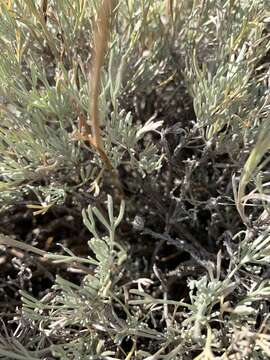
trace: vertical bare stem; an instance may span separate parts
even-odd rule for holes
[[[98,10],[97,19],[94,31],[94,57],[91,70],[89,74],[89,78],[90,102],[91,129],[92,133],[91,140],[92,145],[96,148],[107,168],[112,169],[112,166],[104,150],[101,134],[99,114],[99,98],[100,92],[101,72],[104,61],[109,39],[111,18],[114,7],[114,0],[103,0]]]
[[[173,0],[165,0],[166,15],[169,20],[173,21]]]

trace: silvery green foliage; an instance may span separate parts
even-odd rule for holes
[[[247,231],[246,235],[244,239],[241,243],[240,251],[239,251],[241,259],[240,261],[241,265],[251,264],[264,265],[268,265],[270,260],[270,229],[268,226],[264,231],[255,238],[251,231]]]
[[[100,107],[106,150],[114,167],[121,165],[139,172],[144,176],[161,168],[163,154],[151,140],[151,134],[158,134],[163,122],[150,119],[143,125],[131,112],[122,109],[120,104],[123,96],[144,89],[146,94],[159,71],[170,61],[172,48],[178,50],[180,68],[193,99],[197,120],[196,127],[201,130],[202,139],[208,150],[214,143],[217,154],[228,154],[239,173],[246,157],[250,154],[242,175],[242,195],[246,201],[245,188],[248,183],[254,182],[258,191],[247,196],[263,203],[264,212],[252,229],[252,221],[225,246],[224,257],[218,254],[216,263],[205,264],[203,275],[180,280],[188,282],[189,292],[183,301],[180,285],[177,299],[168,298],[167,282],[156,271],[154,277],[133,279],[125,288],[119,281],[125,270],[126,251],[115,238],[115,231],[123,217],[124,207],[122,202],[118,216],[114,216],[112,197],[107,199],[108,217],[95,207],[83,210],[83,221],[94,237],[89,241],[89,256],[81,259],[64,246],[62,254],[48,254],[49,261],[80,269],[86,272],[80,285],[58,276],[54,286],[40,301],[23,291],[23,315],[14,336],[0,337],[0,354],[3,358],[43,360],[51,355],[63,359],[104,359],[135,358],[139,360],[190,360],[195,353],[196,360],[249,358],[262,360],[270,357],[268,306],[270,287],[268,266],[270,253],[268,195],[266,189],[270,182],[262,181],[270,175],[262,169],[269,159],[269,134],[266,130],[254,141],[263,123],[268,121],[269,107],[266,72],[259,62],[270,48],[264,33],[269,25],[269,5],[267,1],[175,1],[174,24],[162,18],[163,1],[135,1],[121,2],[118,27],[111,42],[108,54],[108,65],[104,67],[101,90]],[[34,192],[44,207],[64,201],[67,192],[94,179],[101,161],[87,144],[75,140],[73,134],[77,127],[77,111],[74,102],[87,118],[88,106],[87,71],[88,51],[78,45],[81,40],[90,48],[92,7],[81,1],[52,1],[66,35],[66,49],[60,40],[55,43],[34,16],[36,9],[34,1],[28,0],[16,2],[18,18],[14,17],[5,4],[1,2],[0,40],[2,51],[0,58],[0,81],[1,111],[0,140],[1,200],[7,203],[21,201],[27,192]],[[124,339],[132,340],[136,353],[124,354],[118,351]],[[52,61],[50,52],[58,59],[62,51],[66,51],[65,61]],[[48,22],[51,35],[58,31],[57,22]],[[154,282],[160,281],[157,295],[150,292]],[[173,36],[173,41],[166,44],[166,31]],[[259,308],[265,316],[262,321],[256,317]],[[48,181],[46,186],[36,185],[44,177]],[[139,348],[146,338],[147,346]],[[121,311],[115,312],[115,303]],[[242,197],[238,209],[241,213]]]
[[[268,6],[265,1],[242,1],[236,2],[232,5],[230,1],[209,1],[200,11],[194,7],[185,30],[186,35],[187,71],[186,76],[194,103],[194,107],[197,117],[197,126],[202,129],[206,141],[216,141],[220,151],[232,154],[234,149],[237,153],[237,143],[250,141],[258,130],[258,126],[264,120],[267,113],[267,84],[263,79],[264,77],[260,71],[260,61],[269,49],[269,41],[265,34],[267,11]],[[230,133],[235,133],[235,142],[230,143]],[[248,121],[252,116],[252,122]],[[260,72],[260,76],[255,75]]]
[[[122,110],[117,116],[113,112],[111,120],[107,123],[108,141],[106,147],[114,165],[116,167],[119,162],[119,159],[126,159],[124,163],[141,172],[142,175],[150,174],[154,171],[161,168],[163,156],[159,154],[157,146],[148,139],[145,143],[144,148],[140,151],[139,143],[147,133],[154,131],[161,127],[163,121],[157,121],[155,122],[150,119],[143,125],[139,125],[134,127],[131,113],[126,113]]]
[[[96,5],[77,0],[70,4],[54,1],[49,4],[54,10],[57,21],[48,16],[46,24],[42,21],[39,4],[30,0],[7,4],[1,2],[0,9],[1,15],[0,36],[1,40],[0,71],[0,148],[1,154],[0,169],[1,173],[0,202],[5,203],[8,196],[14,200],[18,189],[26,194],[29,189],[27,185],[35,186],[44,179],[49,189],[62,187],[70,193],[87,183],[95,180],[95,175],[102,166],[101,162],[95,151],[87,142],[77,140],[75,134],[79,127],[78,118],[81,113],[90,124],[89,107],[88,78],[89,56],[92,44],[91,31]],[[103,136],[106,150],[115,169],[124,164],[140,172],[143,176],[161,168],[162,157],[158,148],[152,144],[150,139],[144,141],[145,135],[161,126],[163,122],[150,121],[144,125],[135,121],[130,114],[121,109],[118,100],[124,92],[128,94],[131,90],[131,85],[123,74],[133,61],[137,44],[141,33],[140,25],[134,32],[130,17],[133,12],[138,20],[142,10],[137,2],[119,7],[118,32],[112,32],[108,63],[104,65],[100,101],[100,116],[103,126]],[[142,62],[141,67],[141,81],[146,71]],[[132,39],[125,35],[133,31]],[[14,6],[16,17],[14,14],[9,6]],[[55,37],[58,32],[58,37],[56,42]],[[65,38],[60,40],[64,33]]]
[[[88,242],[93,255],[85,259],[76,256],[67,248],[64,255],[47,254],[50,260],[57,263],[67,263],[71,265],[82,264],[89,267],[89,273],[85,276],[80,286],[58,276],[51,292],[39,301],[25,292],[22,292],[23,306],[23,315],[34,324],[42,324],[42,335],[47,336],[61,336],[62,340],[66,339],[64,343],[50,347],[50,351],[62,359],[75,358],[80,358],[87,356],[93,359],[109,359],[113,352],[104,349],[104,342],[94,334],[99,331],[111,333],[111,337],[118,335],[116,330],[125,325],[124,321],[118,318],[113,309],[112,300],[116,295],[115,288],[119,275],[119,270],[126,258],[126,253],[124,249],[115,239],[115,232],[124,215],[124,204],[122,200],[118,216],[114,215],[112,197],[108,196],[107,204],[108,210],[108,220],[97,208],[89,206],[83,213],[83,219],[86,226],[94,237]],[[101,236],[96,229],[96,218],[103,226],[107,233]],[[77,336],[72,336],[74,324],[78,327]],[[87,334],[89,328],[93,328],[95,332]]]
[[[108,207],[109,223],[104,217],[100,211],[96,208],[88,207],[87,211],[83,210],[83,219],[85,224],[94,237],[89,241],[89,246],[95,255],[99,264],[97,269],[95,272],[95,279],[91,276],[87,275],[85,279],[85,283],[89,282],[90,287],[93,280],[98,279],[99,283],[98,290],[100,294],[106,295],[106,291],[108,291],[112,281],[110,280],[111,274],[114,265],[120,267],[126,256],[125,250],[119,244],[115,242],[115,230],[122,220],[124,213],[124,203],[122,200],[120,208],[119,215],[115,218],[113,214],[113,206],[112,197],[108,195]],[[101,237],[96,230],[94,214],[106,229],[109,235]]]

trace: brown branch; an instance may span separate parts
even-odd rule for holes
[[[104,63],[110,35],[113,12],[119,0],[103,0],[97,12],[97,18],[93,34],[94,48],[93,61],[88,76],[89,102],[91,126],[88,125],[86,118],[82,111],[80,111],[79,107],[75,100],[71,102],[75,107],[79,121],[79,128],[80,132],[75,134],[75,138],[89,141],[90,145],[95,148],[103,162],[106,169],[110,170],[114,184],[119,191],[120,198],[123,198],[123,190],[118,175],[117,170],[114,170],[110,160],[105,151],[103,145],[103,140],[101,134],[99,111],[99,104],[100,88],[102,67]]]
[[[99,110],[99,98],[100,92],[101,72],[104,61],[109,39],[110,31],[111,19],[115,1],[113,0],[103,0],[98,10],[94,33],[94,55],[92,67],[89,74],[89,82],[90,98],[89,96],[90,103],[91,129],[91,136],[89,136],[89,140],[94,147],[96,148],[107,169],[112,170],[113,168],[111,163],[104,150],[100,127]]]
[[[173,0],[165,0],[165,9],[166,15],[169,20],[173,20]]]

